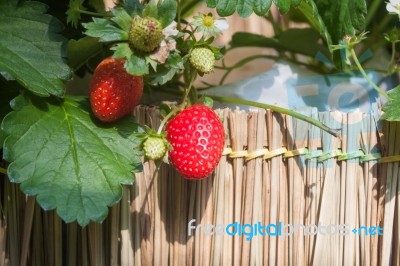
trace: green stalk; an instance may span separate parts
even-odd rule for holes
[[[289,115],[295,118],[302,120],[311,124],[327,132],[336,137],[340,135],[340,129],[333,129],[329,127],[317,120],[297,112],[284,108],[273,105],[256,102],[242,99],[217,96],[208,95],[202,94],[202,96],[209,97],[217,101],[229,103],[248,105],[265,109],[269,109],[283,114]]]
[[[359,70],[363,76],[372,87],[381,95],[387,98],[388,99],[390,99],[390,96],[382,89],[375,84],[366,73],[359,61],[355,52],[354,48],[351,48],[350,51],[352,58],[354,61]]]
[[[0,168],[0,173],[5,174],[7,174],[7,170],[5,168],[1,167]]]
[[[188,96],[192,87],[194,81],[196,77],[196,72],[192,72],[190,75],[189,82],[188,86],[185,89],[183,99],[180,105],[169,112],[164,118],[161,122],[161,123],[157,131],[157,134],[161,134],[162,131],[165,125],[171,117],[181,110],[185,107]]]
[[[173,115],[175,115],[178,111],[182,109],[183,108],[174,108],[172,111],[167,114],[161,122],[159,127],[157,131],[158,136],[160,134],[161,134],[162,131],[165,125]]]
[[[395,67],[394,69],[395,63],[396,47],[396,43],[397,42],[393,41],[391,43],[391,58],[389,63],[389,67],[390,67],[388,71],[386,71],[390,74],[393,74]]]
[[[100,13],[88,11],[87,10],[83,10],[79,9],[80,10],[75,10],[82,14],[85,14],[91,16],[102,17],[106,17],[109,15]]]
[[[367,16],[365,20],[365,25],[369,25],[371,21],[374,17],[376,13],[382,2],[381,0],[373,0],[369,7],[367,14]]]

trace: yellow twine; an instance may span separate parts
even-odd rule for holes
[[[245,157],[249,154],[248,153],[246,150],[241,150],[243,151],[232,151],[229,155],[230,158],[240,158]]]
[[[271,151],[264,155],[263,159],[269,159],[286,153],[287,151],[288,150],[284,147],[276,149],[272,151]]]
[[[233,151],[232,148],[224,148],[223,154],[233,159],[236,158],[243,158],[247,161],[263,156],[263,159],[269,159],[283,154],[283,158],[288,158],[303,155],[312,154],[314,153],[306,148],[301,148],[294,150],[290,150],[288,151],[286,147],[282,147],[277,149],[270,151],[266,148],[257,150],[250,153],[247,150]],[[319,161],[323,161],[337,156],[339,160],[347,160],[351,159],[360,158],[360,162],[365,162],[373,160],[376,160],[380,163],[385,163],[400,162],[400,155],[398,155],[383,157],[378,153],[368,154],[364,154],[364,152],[360,150],[345,154],[339,148],[330,152],[326,152],[322,155],[314,154],[314,156],[319,156]],[[0,172],[6,174],[7,172],[5,168],[0,168]],[[313,152],[318,152],[322,153],[323,152],[318,150]]]
[[[245,158],[246,161],[254,159],[258,157],[260,157],[268,153],[270,151],[267,149],[260,149],[248,154]]]
[[[382,163],[387,163],[396,162],[400,161],[400,155],[395,155],[393,156],[389,156],[380,158],[379,162]]]
[[[301,155],[308,153],[308,149],[306,148],[298,148],[300,149],[292,150],[288,151],[283,154],[284,159],[285,158],[288,158]]]

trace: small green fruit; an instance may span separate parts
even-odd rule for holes
[[[214,54],[209,48],[199,47],[198,48],[194,48],[191,53],[190,56],[189,60],[193,67],[200,72],[203,73],[207,74],[213,71],[215,62],[215,58]]]
[[[131,26],[128,37],[130,45],[134,48],[140,51],[145,52],[151,52],[155,50],[160,44],[164,37],[162,30],[163,30],[161,23],[156,19],[152,17],[143,17],[135,16],[132,20]]]
[[[156,137],[150,136],[145,140],[143,144],[143,148],[146,158],[150,160],[158,160],[163,158],[165,154],[167,149],[166,140],[160,137]]]

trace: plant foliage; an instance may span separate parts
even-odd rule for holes
[[[83,98],[66,97],[62,99],[49,98],[45,99],[26,94],[18,97],[12,103],[13,111],[6,116],[1,126],[6,135],[3,149],[4,159],[10,162],[8,169],[8,176],[12,182],[21,183],[21,190],[29,195],[35,195],[39,204],[46,210],[56,209],[60,217],[67,222],[77,220],[80,225],[84,226],[91,220],[99,222],[103,221],[107,214],[109,206],[116,203],[120,199],[122,192],[121,184],[132,184],[134,180],[133,172],[140,171],[140,163],[139,154],[133,151],[138,144],[134,133],[138,131],[138,125],[126,119],[114,124],[105,126],[94,123],[87,100]]]

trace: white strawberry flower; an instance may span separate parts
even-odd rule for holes
[[[216,35],[221,33],[229,28],[229,25],[226,20],[222,18],[218,19],[214,18],[211,13],[207,14],[199,14],[199,16],[194,16],[193,19],[194,19],[191,24],[192,25],[196,27],[196,32],[199,32],[203,34],[203,36],[216,36]]]
[[[387,11],[391,14],[395,14],[399,15],[399,19],[400,17],[400,0],[389,0],[391,1],[387,2],[386,7]]]

